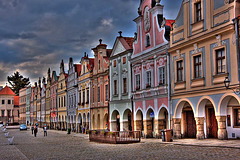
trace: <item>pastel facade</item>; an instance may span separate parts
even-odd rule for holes
[[[51,124],[51,128],[56,129],[57,129],[58,123],[58,119],[57,114],[58,116],[57,109],[57,96],[58,82],[58,78],[60,78],[56,75],[56,71],[53,71],[52,74],[50,89],[51,94],[50,95],[50,104],[51,102],[50,110]]]
[[[51,107],[51,76],[50,67],[48,70],[47,76],[48,74],[47,78],[46,91],[46,112],[45,114],[46,118],[46,122],[45,122],[50,129],[51,117],[51,109],[50,111]]]
[[[41,95],[41,109],[40,113],[41,121],[41,125],[40,125],[41,127],[45,126],[46,122],[46,81],[44,77],[43,78],[42,82]]]
[[[0,121],[4,123],[4,124],[7,123],[13,123],[14,121],[13,113],[14,109],[14,101],[15,93],[7,86],[5,86],[0,92],[0,108],[1,114]]]
[[[73,60],[71,57],[69,60],[69,67],[67,81],[67,116],[67,127],[74,130],[75,132],[76,128],[76,120],[78,105],[78,73],[81,67],[81,65],[73,64]]]
[[[22,124],[26,124],[26,92],[27,88],[22,88],[24,89],[19,90],[19,105],[20,117],[20,121],[18,121]]]
[[[36,124],[37,122],[40,127],[41,125],[41,89],[42,91],[41,84],[41,78],[39,77],[37,88],[36,97]]]
[[[57,110],[58,118],[57,116],[58,122],[58,129],[66,130],[67,128],[67,75],[64,70],[64,64],[63,59],[60,65],[60,74],[58,80],[57,97]]]
[[[79,95],[78,101],[77,120],[77,131],[81,133],[83,133],[83,129],[85,126],[85,131],[89,129],[90,127],[90,95],[91,91],[90,80],[91,73],[94,66],[94,60],[93,58],[89,58],[87,54],[86,56],[86,52],[83,58],[82,56],[80,63],[81,63],[81,69],[79,73],[78,84],[78,97]]]
[[[30,106],[30,121],[31,125],[34,124],[34,98],[35,100],[34,93],[34,87],[31,87],[31,93]]]
[[[240,137],[239,119],[240,111],[239,104],[240,100],[239,95],[235,94],[232,90],[226,90],[224,83],[225,77],[229,77],[233,89],[239,82],[239,73],[237,69],[239,56],[236,50],[236,40],[234,24],[232,20],[239,15],[239,1],[213,0],[190,0],[188,1],[184,0],[170,36],[171,37],[169,53],[170,52],[171,64],[172,107],[174,138],[183,138],[187,137],[200,139],[209,138],[214,138],[223,139]]]
[[[122,37],[120,31],[120,36],[117,37],[114,44],[110,58],[110,64],[109,66],[110,70],[109,74],[110,82],[109,88],[110,86],[110,93],[109,112],[109,116],[110,130],[113,131],[132,131],[133,125],[132,107],[132,103],[131,98],[132,94],[131,89],[132,91],[131,74],[131,70],[130,59],[132,54],[133,48],[132,49],[133,38],[129,37]],[[107,100],[108,96],[109,95],[105,95]]]
[[[111,51],[112,50],[107,49],[107,45],[106,44],[102,44],[102,40],[100,38],[100,44],[93,48],[92,49],[94,53],[94,65],[93,72],[91,78],[91,107],[91,129],[102,129],[109,128],[109,120],[108,122],[109,116],[108,110],[109,108],[108,99],[110,99],[106,97],[106,94],[109,95],[109,89],[105,86],[109,86],[109,58]]]
[[[135,36],[135,40],[133,44],[133,53],[131,57],[132,71],[133,100],[134,124],[134,130],[141,131],[144,137],[159,137],[161,134],[161,129],[170,128],[169,121],[169,110],[167,88],[167,60],[166,53],[168,44],[170,28],[169,24],[173,21],[166,20],[163,16],[163,6],[162,6],[154,1],[148,0],[144,0],[146,1],[141,1],[139,9],[139,16],[134,20],[137,25],[137,33]]]
[[[30,110],[31,98],[32,88],[30,85],[28,88],[27,86],[26,93],[26,122],[24,122],[28,125],[30,125],[31,121],[30,114]]]

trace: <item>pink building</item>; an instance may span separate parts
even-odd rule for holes
[[[51,122],[51,128],[57,129],[57,103],[56,105],[57,101],[57,91],[58,79],[58,75],[57,77],[55,70],[54,72],[53,70],[52,75],[50,90],[51,93],[50,96],[51,94],[50,98],[51,96],[50,101],[50,111],[51,113],[50,112]]]
[[[169,41],[170,25],[173,21],[167,20],[163,17],[163,6],[151,0],[144,0],[146,1],[141,1],[138,12],[139,16],[134,20],[137,25],[137,32],[135,35],[135,39],[133,43],[133,53],[131,57],[132,69],[132,74],[134,118],[134,130],[138,130],[143,131],[142,133],[144,137],[159,137],[161,134],[161,129],[170,128],[169,122],[168,91],[167,82],[167,57],[166,53]]]

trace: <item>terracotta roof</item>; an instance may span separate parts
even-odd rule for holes
[[[14,106],[19,106],[19,96],[14,96]]]
[[[15,95],[15,93],[7,86],[6,86],[0,91],[0,95]]]
[[[176,20],[166,20],[166,26],[170,26],[172,29],[172,23],[176,22],[174,21]]]
[[[133,47],[133,39],[135,38],[129,37],[123,37],[124,39],[132,50]]]
[[[75,68],[75,72],[77,72],[78,77],[80,74],[81,68],[81,64],[74,64]]]

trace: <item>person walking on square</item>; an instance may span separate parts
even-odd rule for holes
[[[34,126],[32,124],[31,128],[32,132],[32,136],[34,131]]]
[[[36,138],[37,132],[37,127],[35,125],[34,131],[34,135]]]
[[[44,138],[46,134],[47,137],[47,125],[45,124],[44,128],[43,126],[44,134]]]

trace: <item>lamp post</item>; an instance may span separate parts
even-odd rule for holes
[[[232,89],[234,93],[238,95],[240,94],[240,84],[236,87],[238,88],[233,89],[234,88],[230,88],[230,81],[229,77],[225,77],[224,83],[227,90],[228,89]]]

